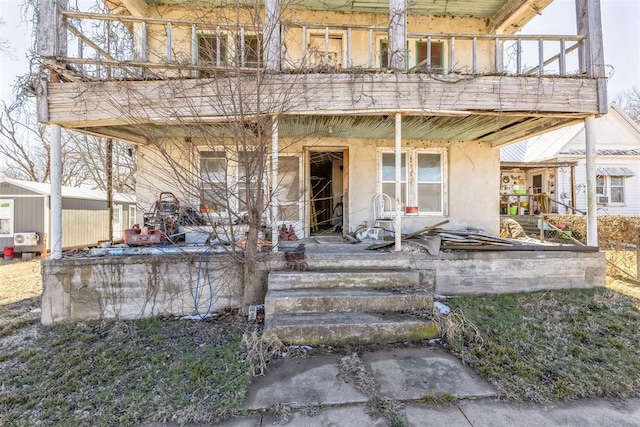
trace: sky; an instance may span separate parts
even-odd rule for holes
[[[608,66],[610,99],[633,86],[640,86],[640,0],[601,0],[605,61]],[[0,54],[0,98],[9,104],[11,100],[13,88],[17,76],[24,74],[28,71],[28,63],[26,53],[31,44],[31,30],[21,16],[21,5],[24,0],[0,0],[0,18],[5,24],[0,26],[0,40],[8,40],[11,48],[11,57]],[[574,6],[576,0],[556,0],[526,26],[522,32],[532,34],[576,34]]]

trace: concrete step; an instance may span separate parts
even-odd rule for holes
[[[420,281],[419,272],[415,270],[336,270],[300,271],[273,271],[269,273],[268,282],[268,290],[277,290],[307,288],[352,288],[356,287],[379,288],[410,287],[420,287]]]
[[[414,341],[433,338],[439,336],[436,324],[432,321],[405,316],[364,313],[315,313],[313,314],[288,314],[278,315],[266,320],[266,330],[274,332],[282,342],[299,345],[336,344],[350,343],[355,344],[374,343],[387,343],[405,341]]]
[[[432,294],[426,290],[415,288],[397,288],[391,289],[369,288],[304,288],[300,289],[276,290],[268,290],[265,300],[265,314],[267,318],[275,314],[295,313],[299,314],[310,313],[363,312],[395,312],[413,309],[427,309],[432,307],[433,301]]]

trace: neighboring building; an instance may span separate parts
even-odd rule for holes
[[[228,137],[229,123],[244,123],[243,130],[270,134],[269,154],[280,159],[266,177],[268,187],[286,183],[286,191],[280,193],[271,227],[293,223],[300,237],[313,233],[317,224],[333,224],[339,215],[346,231],[374,222],[374,196],[383,192],[396,199],[396,157],[401,164],[399,208],[402,231],[411,231],[447,219],[497,233],[498,215],[499,147],[525,137],[581,122],[587,117],[606,112],[606,80],[604,75],[599,4],[598,0],[578,0],[578,35],[526,36],[516,32],[549,4],[552,0],[443,0],[342,2],[299,2],[289,9],[276,0],[256,2],[257,10],[224,9],[217,0],[206,1],[195,8],[184,2],[108,1],[112,15],[90,15],[49,8],[49,0],[39,7],[50,25],[41,27],[41,56],[57,79],[48,83],[40,100],[40,121],[75,130],[128,141],[137,145],[137,200],[142,206],[151,205],[159,191],[173,191],[183,203],[197,208],[215,205],[204,186],[198,191],[185,190],[185,183],[197,185],[198,166],[242,192],[241,168],[215,169],[243,155]],[[125,49],[113,51],[89,31],[77,43],[72,35],[88,18],[94,23],[113,23],[131,44]],[[273,115],[273,126],[254,128],[252,116]],[[405,214],[405,206],[417,207],[417,213]],[[245,103],[240,108],[237,96],[243,90]],[[257,12],[259,24],[249,16]]]
[[[547,193],[550,199],[549,211],[561,213],[573,213],[572,205],[580,212],[586,212],[586,171],[585,148],[585,126],[582,123],[547,133],[501,148],[501,194],[512,194],[512,185],[517,182],[530,193]],[[640,215],[640,127],[617,106],[611,105],[608,114],[599,117],[593,122],[596,141],[596,196],[598,213],[625,215]]]
[[[11,179],[0,179],[0,247],[15,246],[15,252],[42,252],[44,236],[50,236],[50,222],[51,184]],[[97,245],[99,240],[109,240],[109,212],[105,192],[73,187],[62,186],[62,216],[63,226],[62,245],[64,249]],[[114,240],[123,240],[123,232],[135,222],[136,204],[134,195],[115,193],[114,198],[114,213],[113,220]],[[37,237],[32,239],[34,232]],[[46,244],[50,248],[50,241]]]

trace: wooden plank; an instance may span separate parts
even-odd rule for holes
[[[504,246],[481,246],[459,245],[447,245],[442,248],[450,250],[499,251],[508,251],[521,252],[525,251],[534,252],[599,252],[599,248],[591,246],[572,246],[530,245],[512,246],[508,247]]]
[[[67,45],[65,20],[61,14],[68,6],[68,0],[40,0],[36,9],[38,17],[37,24],[37,30],[38,34],[37,41],[37,51],[40,56],[47,57],[58,57],[66,55]]]
[[[450,220],[446,220],[439,223],[429,226],[425,227],[422,229],[404,236],[403,234],[402,239],[407,240],[427,231],[437,228],[448,223]],[[396,243],[393,241],[389,242],[385,242],[380,244],[375,244],[368,247],[365,249],[378,249],[392,246]]]
[[[276,105],[279,111],[262,111],[267,114],[285,111],[290,114],[315,115],[322,111],[325,115],[392,114],[398,111],[405,113],[434,115],[459,124],[479,119],[478,112],[505,117],[559,117],[549,125],[542,121],[526,121],[510,130],[505,129],[494,136],[487,135],[482,139],[496,146],[511,141],[513,137],[528,136],[533,132],[540,132],[568,123],[562,114],[597,114],[597,83],[592,79],[552,79],[532,77],[506,77],[482,76],[453,85],[420,75],[390,75],[381,74],[360,76],[328,75],[271,75],[263,79],[260,101],[263,106]],[[219,77],[214,85],[202,80],[160,81],[115,81],[109,82],[52,84],[49,89],[50,122],[73,126],[83,124],[100,125],[102,120],[115,121],[121,124],[150,122],[149,117],[170,117],[183,123],[196,119],[194,112],[199,117],[226,117],[238,109],[232,105],[233,88],[241,84],[245,93],[256,93],[256,78]],[[461,135],[455,126],[444,125],[431,131],[443,139],[470,140],[479,136],[472,126],[466,127],[467,136]],[[247,96],[245,115],[257,111],[257,96]],[[501,120],[487,120],[484,125],[489,133],[502,125]],[[120,105],[128,105],[127,117],[117,117],[113,111]],[[361,92],[371,95],[354,99],[352,92],[355,83]],[[526,91],[542,94],[534,99],[522,96]]]

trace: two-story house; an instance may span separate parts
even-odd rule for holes
[[[386,229],[408,232],[445,220],[498,232],[499,146],[585,120],[587,126],[586,151],[593,150],[589,122],[607,109],[599,0],[576,0],[577,34],[549,35],[522,35],[517,32],[553,0],[431,0],[303,1],[259,0],[243,2],[208,0],[197,2],[141,0],[107,0],[108,14],[71,12],[65,0],[40,1],[39,52],[51,78],[40,86],[39,119],[59,134],[60,127],[131,142],[137,146],[137,201],[150,204],[161,190],[174,192],[183,202],[219,217],[257,218],[273,230],[270,237],[276,244],[282,225],[291,225],[299,238],[339,223],[346,232],[364,224],[377,225],[383,211]],[[400,233],[395,232],[395,250],[400,251]]]

